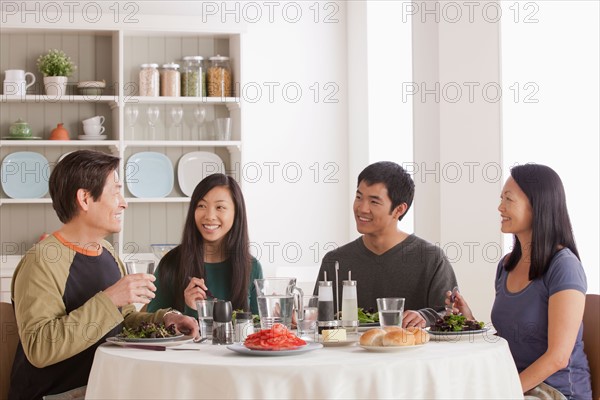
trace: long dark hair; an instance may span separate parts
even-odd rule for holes
[[[568,213],[564,188],[561,180],[557,173],[549,167],[538,164],[527,164],[511,168],[511,176],[527,197],[532,207],[532,227],[531,264],[528,279],[533,280],[545,274],[555,253],[562,248],[568,248],[579,258],[579,254],[576,246]],[[513,249],[504,266],[507,271],[514,269],[522,255],[521,244],[515,234]]]
[[[174,292],[175,308],[182,309],[185,305],[183,292],[188,283],[188,277],[192,276],[205,278],[204,259],[204,240],[196,225],[195,212],[199,202],[204,198],[209,191],[216,187],[222,186],[228,188],[231,194],[235,208],[234,222],[224,241],[224,251],[233,267],[231,287],[231,300],[233,308],[248,310],[248,287],[251,270],[251,260],[245,202],[240,187],[234,179],[223,174],[212,174],[202,180],[196,187],[192,195],[184,227],[181,243],[178,249],[180,256],[175,268],[159,268],[160,280],[166,282],[171,282]]]

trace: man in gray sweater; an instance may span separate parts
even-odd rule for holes
[[[405,297],[405,310],[402,325],[423,327],[432,325],[438,317],[438,312],[445,310],[445,293],[457,285],[455,274],[447,258],[440,248],[412,234],[405,233],[398,228],[398,224],[412,204],[415,186],[411,176],[399,165],[392,162],[377,162],[367,167],[359,174],[358,183],[353,209],[358,232],[362,234],[358,239],[326,254],[323,260],[317,280],[322,280],[326,270],[329,281],[335,274],[335,261],[339,262],[340,294],[342,293],[341,280],[347,278],[348,272],[352,270],[352,279],[357,281],[358,306],[366,310],[370,309],[377,310],[376,298],[387,297]],[[318,293],[318,281],[313,292]],[[334,295],[334,309],[337,309],[336,300]]]

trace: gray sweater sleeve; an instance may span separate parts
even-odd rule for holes
[[[419,313],[425,318],[427,326],[431,326],[440,316],[445,310],[445,295],[446,291],[452,290],[457,284],[456,278],[453,269],[446,256],[443,255],[440,259],[436,268],[428,290],[428,303],[431,307],[419,309]]]

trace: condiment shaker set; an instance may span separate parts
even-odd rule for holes
[[[328,281],[325,272],[324,280],[318,282],[318,329],[320,334],[323,329],[327,329],[341,327],[352,333],[357,332],[358,328],[357,281],[352,281],[350,273],[348,279],[342,282],[342,306],[341,315],[339,315],[339,296],[337,296],[338,313],[336,317],[334,310],[334,300],[332,281]],[[339,268],[336,261],[336,288],[339,287],[337,283],[337,269]]]
[[[230,301],[216,300],[213,307],[212,343],[212,344],[223,345],[232,344],[236,342],[240,343],[244,341],[248,335],[254,333],[252,314],[248,312],[237,312],[235,330],[232,323],[232,305]]]

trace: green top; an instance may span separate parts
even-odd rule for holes
[[[233,270],[232,265],[227,259],[226,261],[217,263],[205,263],[204,265],[206,276],[205,281],[207,286],[215,297],[219,299],[227,300],[231,300],[231,284]],[[157,289],[155,293],[155,298],[148,304],[147,311],[151,312],[174,306],[174,297],[173,288],[161,284],[157,268],[154,274],[156,278],[154,284]],[[249,281],[248,300],[250,307],[250,311],[254,314],[258,314],[258,309],[256,291],[254,280],[263,278],[262,267],[258,261],[252,256],[252,267]],[[186,305],[184,310],[181,310],[184,314],[197,319],[197,311]],[[163,258],[159,264],[159,268],[164,264],[165,258]]]

